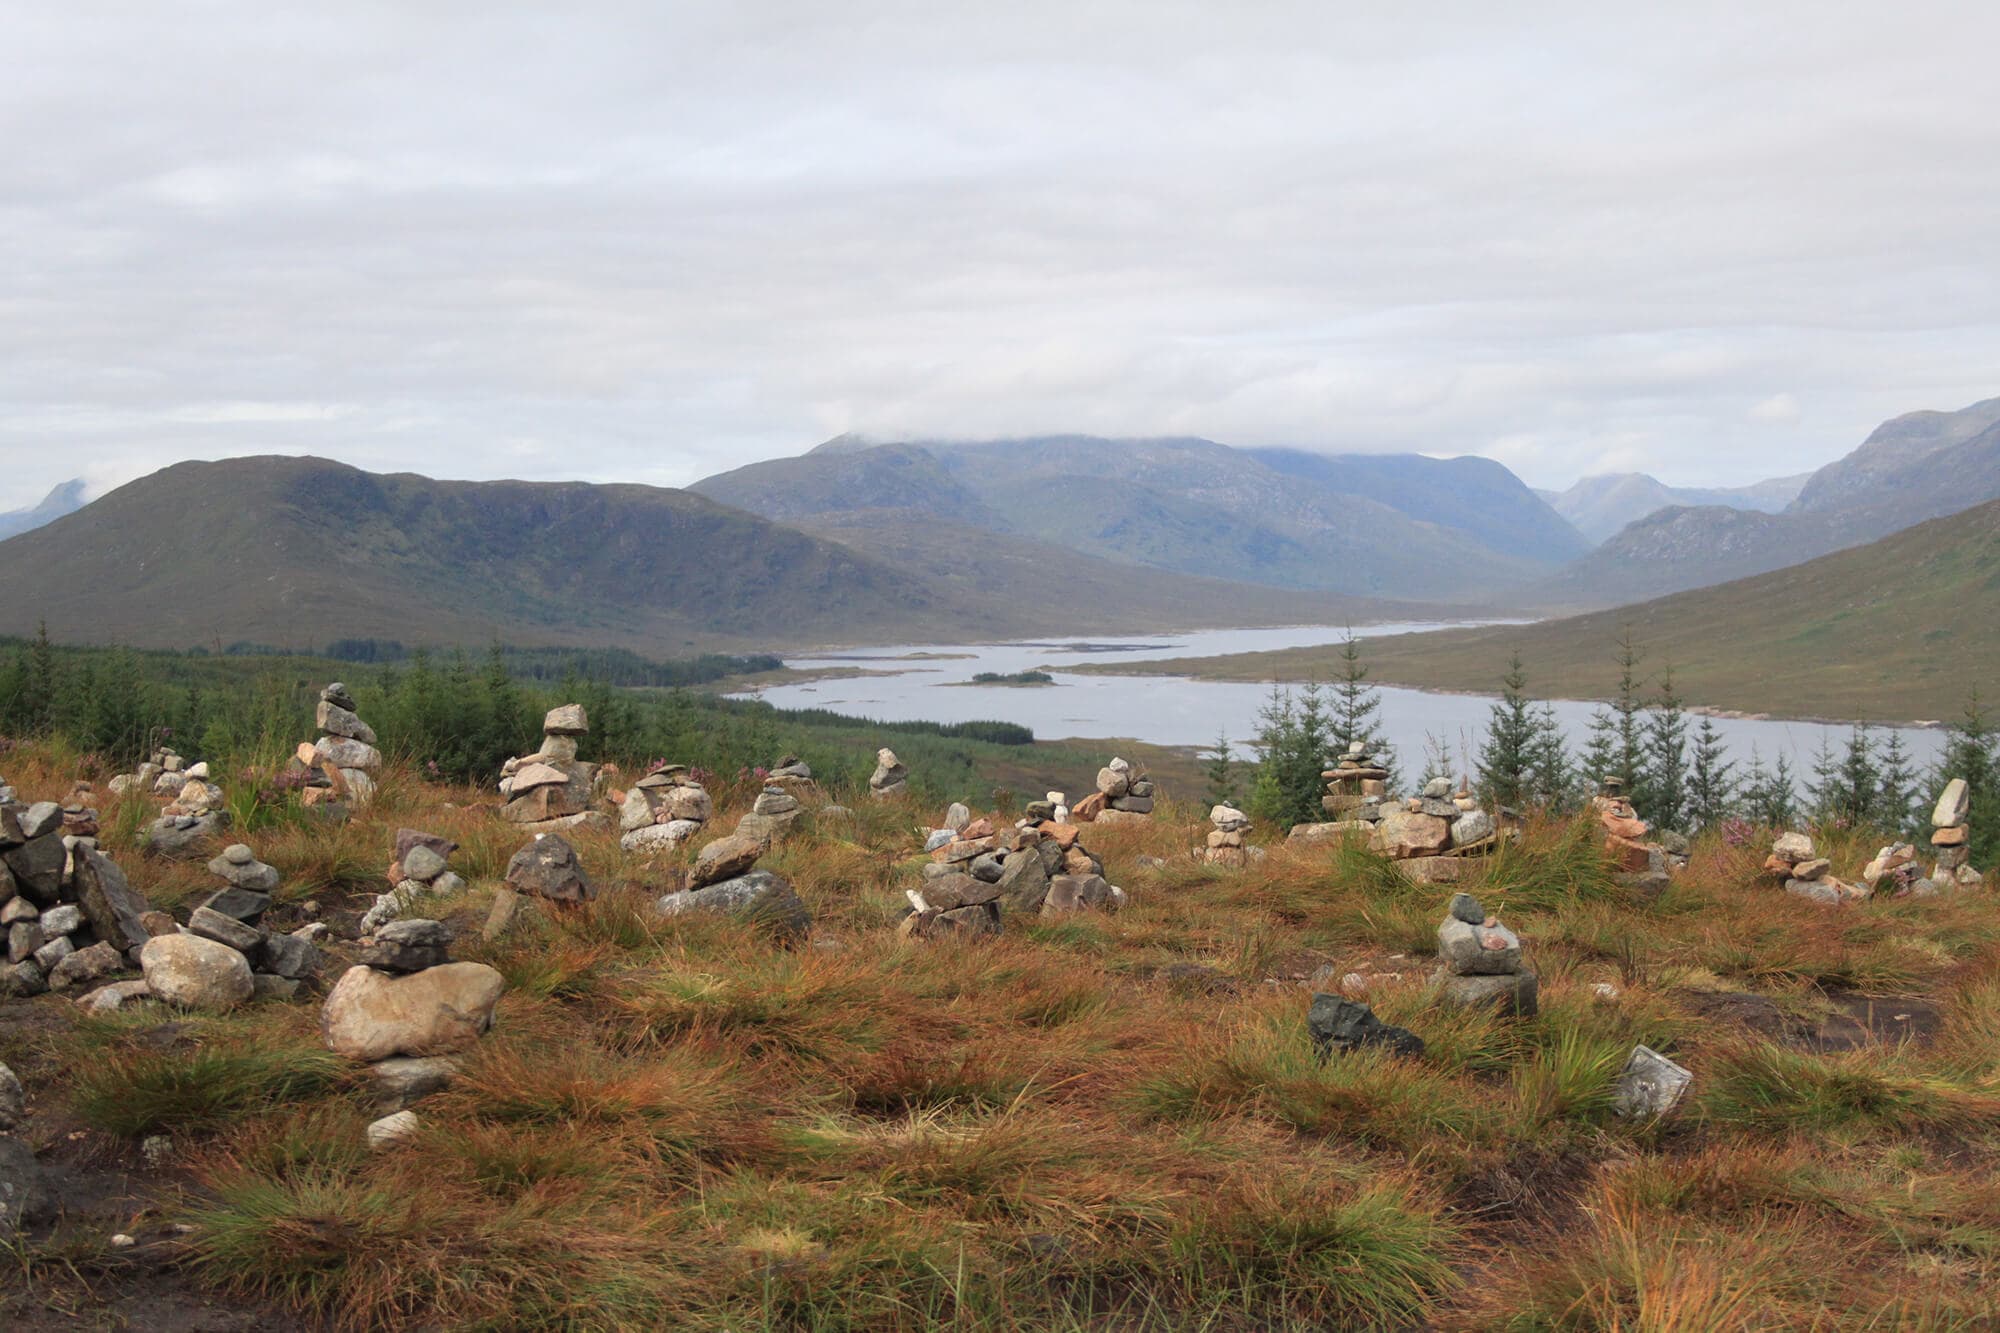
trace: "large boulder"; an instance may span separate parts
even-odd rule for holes
[[[656,903],[657,911],[668,917],[690,912],[717,912],[744,917],[788,940],[802,939],[811,932],[811,914],[788,881],[770,871],[753,870],[746,874],[689,890],[664,895]]]
[[[131,888],[121,869],[100,851],[79,849],[73,881],[81,904],[99,940],[122,952],[146,942],[151,936],[140,918],[151,909],[146,899]]]
[[[190,1009],[225,1010],[250,999],[254,991],[251,968],[244,953],[221,943],[191,933],[148,939],[141,952],[141,965],[149,990],[160,999]]]
[[[326,1045],[341,1056],[372,1062],[398,1055],[429,1055],[468,1047],[491,1026],[494,1008],[505,986],[500,972],[482,963],[457,961],[399,977],[364,966],[350,967],[335,983],[324,1004],[320,1023]]]
[[[595,897],[595,891],[570,844],[560,834],[541,834],[514,854],[508,865],[505,877],[507,884],[518,892],[561,902],[587,901]]]
[[[1394,859],[1435,856],[1447,849],[1450,839],[1450,824],[1442,817],[1404,809],[1394,809],[1386,812],[1374,829],[1373,842],[1375,849]]]

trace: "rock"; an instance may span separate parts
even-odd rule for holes
[[[1678,1106],[1693,1080],[1692,1072],[1644,1045],[1637,1045],[1633,1050],[1617,1081],[1613,1106],[1618,1115],[1634,1117],[1655,1117],[1667,1115]]]
[[[948,911],[960,907],[986,904],[998,900],[1001,891],[998,883],[989,883],[969,875],[951,874],[925,883],[920,893],[926,909],[941,911]]]
[[[202,844],[220,832],[228,823],[227,812],[218,811],[199,816],[185,815],[163,816],[149,825],[145,837],[148,850],[155,854],[172,858],[185,858],[197,855]]]
[[[18,1078],[6,1064],[0,1062],[0,1132],[18,1128],[25,1118],[25,1092]]]
[[[269,893],[231,886],[212,894],[202,902],[200,906],[254,926],[269,908],[272,900]]]
[[[75,946],[67,937],[59,936],[51,940],[47,940],[32,951],[32,960],[46,975],[64,958],[75,951]]]
[[[0,1234],[10,1234],[27,1227],[35,1227],[54,1221],[57,1211],[56,1197],[39,1162],[27,1144],[15,1137],[0,1135]]]
[[[1039,913],[1046,899],[1050,882],[1050,876],[1046,865],[1039,854],[1031,848],[1010,854],[1004,862],[1000,879],[995,884],[999,900],[1007,911],[1025,913]]]
[[[428,883],[434,880],[447,870],[447,861],[434,848],[417,844],[398,857],[406,878]]]
[[[767,870],[752,870],[746,874],[660,897],[655,906],[661,915],[670,917],[689,912],[719,912],[744,917],[788,940],[804,939],[810,932],[812,916],[789,882]]]
[[[1000,935],[1002,928],[1000,912],[995,904],[980,904],[944,910],[932,909],[914,913],[904,919],[898,932],[906,937],[921,938],[939,938],[947,936],[970,938]]]
[[[18,963],[33,956],[46,942],[46,936],[38,920],[30,919],[14,922],[7,930],[7,955],[9,963]]]
[[[46,976],[48,989],[65,992],[78,986],[87,986],[127,967],[125,955],[107,942],[101,941],[65,956]]]
[[[269,1002],[289,1002],[296,998],[303,984],[299,979],[263,973],[255,973],[252,978],[253,986],[252,1001],[256,1003]]]
[[[1476,898],[1469,894],[1460,892],[1453,895],[1448,905],[1448,914],[1451,918],[1473,926],[1482,925],[1486,918],[1486,913]]]
[[[1456,847],[1469,846],[1493,837],[1497,830],[1491,815],[1484,810],[1478,809],[1460,814],[1451,824],[1450,834],[1452,845]]]
[[[79,904],[70,903],[52,907],[41,913],[38,922],[47,938],[54,938],[73,934],[84,925],[84,915]]]
[[[143,897],[131,889],[123,873],[116,864],[99,851],[85,851],[77,863],[74,883],[82,908],[99,940],[122,952],[145,942],[150,935],[140,918],[152,909]]]
[[[947,845],[955,840],[955,830],[949,827],[934,830],[927,836],[924,848],[925,853],[933,852]]]
[[[54,904],[59,898],[68,854],[58,834],[45,834],[0,851],[0,861],[11,875],[18,892],[43,905]]]
[[[1792,878],[1804,881],[1816,881],[1824,878],[1831,869],[1831,861],[1822,857],[1798,863],[1793,869]]]
[[[1842,900],[1842,895],[1833,883],[1823,880],[1810,881],[1795,879],[1790,879],[1785,886],[1786,892],[1817,902],[1827,904],[1839,904]]]
[[[1054,915],[1094,908],[1116,912],[1120,902],[1111,885],[1098,874],[1056,876],[1049,881],[1048,890],[1041,909],[1043,915]]]
[[[1376,849],[1394,859],[1433,856],[1445,850],[1449,843],[1450,825],[1441,817],[1405,810],[1393,810],[1386,813],[1373,831],[1373,844]]]
[[[96,988],[78,997],[76,1003],[89,1013],[98,1014],[118,1012],[136,1005],[150,1003],[156,999],[143,978],[110,983]]]
[[[1101,768],[1096,777],[1096,790],[1108,800],[1125,796],[1129,789],[1129,772],[1122,772],[1110,767]]]
[[[1422,791],[1422,795],[1425,799],[1440,800],[1448,800],[1452,793],[1452,781],[1448,778],[1439,777],[1433,779],[1426,783]]]
[[[1935,828],[1955,828],[1965,823],[1969,813],[1969,786],[1965,778],[1954,778],[1946,785],[1935,806],[1931,822]]]
[[[1128,795],[1122,797],[1112,798],[1109,802],[1109,809],[1116,812],[1138,814],[1150,814],[1154,808],[1154,798],[1147,796]]]
[[[543,834],[515,853],[508,866],[505,877],[507,883],[518,892],[561,902],[587,901],[595,897],[595,893],[571,845],[558,834]]]
[[[459,1070],[459,1060],[448,1056],[394,1057],[371,1064],[368,1071],[374,1084],[376,1107],[387,1114],[402,1110],[448,1086]]]
[[[1438,928],[1439,956],[1454,974],[1462,976],[1512,974],[1520,968],[1521,946],[1513,931],[1497,923],[1473,925],[1453,915]]]
[[[1812,859],[1814,855],[1813,844],[1807,835],[1795,832],[1787,832],[1776,839],[1773,844],[1772,855],[1790,864],[1795,864]]]
[[[546,714],[542,728],[545,735],[568,736],[587,734],[588,726],[585,710],[581,704],[571,703],[556,707]]]
[[[1417,883],[1427,885],[1445,885],[1459,882],[1466,869],[1466,859],[1454,856],[1410,857],[1396,862],[1397,869],[1405,876]]]
[[[702,825],[690,820],[676,820],[637,829],[622,835],[619,844],[623,850],[633,853],[651,854],[676,848],[700,831]]]
[[[257,969],[288,979],[303,979],[316,973],[321,966],[322,956],[310,937],[302,933],[284,934],[273,933],[266,936],[255,956]]]
[[[1241,810],[1225,804],[1219,804],[1212,807],[1209,816],[1212,825],[1220,831],[1242,831],[1251,827],[1251,822],[1246,814]]]
[[[513,774],[507,787],[508,794],[519,797],[543,787],[566,786],[570,779],[566,772],[547,763],[535,762],[526,765]]]
[[[1368,1005],[1326,992],[1313,995],[1307,1021],[1316,1049],[1323,1060],[1336,1051],[1344,1052],[1378,1046],[1397,1056],[1420,1056],[1425,1048],[1422,1039],[1408,1030],[1383,1023]]]
[[[266,932],[206,907],[197,907],[190,916],[188,926],[190,933],[220,943],[247,955],[258,949]]]
[[[394,921],[379,928],[370,942],[365,943],[358,960],[363,964],[393,973],[413,973],[449,962],[448,949],[451,938],[451,930],[439,921],[418,918]]]
[[[321,692],[320,699],[325,702],[329,702],[349,711],[354,711],[356,707],[355,701],[343,682],[330,682]]]
[[[380,751],[365,742],[337,736],[321,736],[313,748],[318,762],[338,769],[371,772],[380,768],[383,761]]]
[[[150,938],[142,948],[141,963],[149,989],[163,1001],[194,1009],[223,1010],[248,1000],[254,991],[250,966],[244,955],[229,946],[192,934]]]
[[[742,876],[752,868],[768,848],[760,839],[737,833],[717,839],[700,850],[690,871],[689,887],[698,888]]]
[[[370,1123],[366,1129],[367,1145],[373,1151],[384,1151],[415,1135],[421,1127],[421,1121],[413,1110],[401,1110]]]
[[[364,966],[350,967],[335,984],[322,1009],[321,1030],[328,1048],[348,1058],[376,1061],[399,1055],[428,1055],[467,1047],[492,1025],[493,1012],[505,984],[500,973],[486,964],[457,961],[399,977]]]
[[[713,798],[705,788],[690,785],[673,787],[667,790],[662,799],[662,809],[669,820],[689,821],[704,823],[713,818]]]
[[[320,731],[337,737],[353,739],[371,745],[378,740],[373,730],[350,709],[322,698],[316,708],[315,726]]]
[[[943,822],[945,827],[941,831],[956,832],[965,828],[971,821],[972,817],[968,808],[961,803],[954,803],[949,806]]]
[[[1352,820],[1293,825],[1287,836],[1287,841],[1309,844],[1332,843],[1346,838],[1367,839],[1373,836],[1375,825],[1365,821]]]
[[[1453,975],[1445,978],[1439,994],[1446,1002],[1464,1007],[1495,1005],[1503,1012],[1522,1017],[1533,1017],[1538,1011],[1538,980],[1533,972],[1522,971],[1513,973],[1494,975]]]
[[[620,804],[619,825],[621,832],[633,832],[653,826],[656,814],[644,788],[634,787],[626,792]]]
[[[23,998],[43,993],[49,988],[43,973],[30,959],[0,967],[0,997]]]
[[[394,843],[394,853],[397,860],[406,862],[411,851],[418,847],[424,847],[446,859],[458,849],[458,844],[444,837],[405,827],[397,830]]]

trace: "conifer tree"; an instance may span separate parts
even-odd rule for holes
[[[1204,798],[1207,804],[1236,806],[1238,798],[1236,768],[1231,744],[1225,732],[1217,737],[1204,771],[1207,783]]]
[[[1659,692],[1645,720],[1645,750],[1638,784],[1633,802],[1643,816],[1664,828],[1680,830],[1686,822],[1687,792],[1686,716],[1682,702],[1676,692],[1670,667],[1661,674]]]
[[[1518,652],[1511,656],[1507,672],[1502,676],[1503,694],[1490,708],[1488,727],[1476,761],[1477,779],[1482,800],[1492,804],[1520,807],[1538,799],[1537,744],[1539,737],[1535,712],[1525,695],[1526,673]]]
[[[1878,756],[1875,786],[1875,802],[1872,823],[1900,838],[1912,832],[1913,812],[1919,781],[1901,733],[1891,728]]]
[[[1739,783],[1735,775],[1736,764],[1727,758],[1726,750],[1713,718],[1704,716],[1697,727],[1688,784],[1688,822],[1695,831],[1713,828],[1729,817],[1735,807]]]
[[[1593,790],[1607,779],[1618,779],[1627,795],[1634,793],[1644,770],[1645,734],[1641,693],[1643,681],[1638,669],[1642,654],[1629,625],[1622,628],[1618,642],[1619,683],[1614,701],[1598,709],[1592,718],[1590,738],[1585,749],[1585,784]]]
[[[1323,788],[1321,776],[1333,738],[1323,690],[1317,683],[1308,683],[1295,697],[1290,690],[1276,686],[1260,715],[1261,728],[1257,743],[1261,759],[1252,797],[1252,813],[1281,827],[1319,821]]]
[[[1386,772],[1390,791],[1395,789],[1394,754],[1385,737],[1380,735],[1380,692],[1367,684],[1368,670],[1361,656],[1359,642],[1350,631],[1341,648],[1340,673],[1333,686],[1327,721],[1331,748],[1343,753],[1351,743],[1358,741],[1366,745]]]
[[[1782,749],[1777,753],[1774,765],[1767,769],[1753,743],[1750,767],[1742,790],[1741,803],[1745,816],[1758,824],[1775,828],[1788,828],[1798,820],[1796,776],[1786,753]]]

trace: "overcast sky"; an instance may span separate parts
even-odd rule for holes
[[[1489,455],[1542,486],[1598,471],[1644,469],[1675,483],[1736,483],[1821,465],[1891,414],[2000,394],[2000,5],[1907,3],[1580,4],[945,3],[324,4],[0,2],[0,509],[80,474],[101,490],[181,458],[296,451],[449,477],[579,478],[677,484],[845,432],[971,437],[1062,431],[1206,435],[1229,443]]]

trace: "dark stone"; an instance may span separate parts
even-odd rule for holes
[[[249,925],[255,925],[269,908],[272,900],[270,894],[229,886],[209,896],[199,906]]]
[[[121,869],[100,851],[83,851],[76,861],[74,881],[78,897],[98,939],[121,952],[143,945],[151,936],[140,918],[151,910],[149,902],[130,887]]]
[[[1038,848],[1031,848],[1014,853],[1007,858],[996,886],[999,892],[999,899],[1008,912],[1038,913],[1047,897],[1050,875]]]
[[[961,907],[989,903],[999,897],[1001,890],[998,884],[985,882],[969,875],[953,873],[926,881],[920,891],[928,907],[938,911],[947,911]]]
[[[400,862],[414,847],[423,846],[437,853],[440,857],[448,859],[458,848],[458,844],[440,836],[408,828],[400,828],[395,835],[395,859]]]
[[[188,930],[193,934],[225,945],[247,955],[253,955],[264,939],[264,932],[229,916],[205,907],[197,907],[189,917]]]
[[[1448,908],[1450,916],[1462,922],[1475,926],[1482,925],[1485,919],[1484,909],[1475,897],[1469,894],[1461,892],[1453,895]]]
[[[10,1136],[0,1135],[0,1234],[10,1234],[25,1227],[41,1226],[54,1220],[57,1212],[56,1197],[48,1182],[42,1167],[27,1143]]]
[[[266,936],[256,955],[252,959],[254,969],[284,978],[295,980],[309,976],[319,969],[322,955],[310,940],[289,934],[272,933]]]
[[[745,917],[787,940],[803,939],[809,934],[812,922],[811,914],[788,881],[767,870],[756,870],[734,879],[666,895],[655,903],[660,914],[670,916],[692,911],[721,912]]]
[[[1053,821],[1055,816],[1055,805],[1045,800],[1028,802],[1024,809],[1024,817],[1031,822],[1044,822]]]
[[[1372,1046],[1379,1046],[1398,1056],[1420,1056],[1425,1048],[1422,1039],[1406,1029],[1383,1023],[1368,1005],[1327,993],[1320,993],[1313,996],[1307,1024],[1322,1060],[1336,1051],[1345,1052]]]
[[[989,852],[974,858],[968,868],[971,876],[988,883],[998,883],[1004,871],[1003,852]]]
[[[45,905],[52,905],[59,900],[63,873],[68,855],[59,835],[45,834],[8,849],[0,855],[13,877],[19,892],[33,901]]]
[[[578,902],[593,899],[595,893],[571,845],[558,834],[542,834],[515,853],[508,865],[505,877],[507,884],[518,892],[561,902]]]
[[[403,973],[417,972],[449,962],[448,949],[452,936],[450,929],[441,922],[418,917],[388,923],[378,929],[373,938],[361,951],[359,962],[385,971]]]

